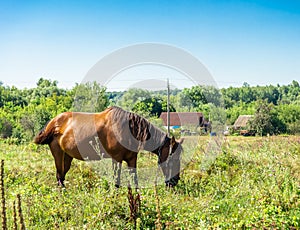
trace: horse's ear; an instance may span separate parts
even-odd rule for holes
[[[176,141],[174,137],[173,135],[170,141],[171,146],[173,147],[175,145]]]
[[[180,138],[178,141],[179,144],[182,144],[183,143],[185,139],[184,138]]]

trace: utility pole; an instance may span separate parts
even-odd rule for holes
[[[167,77],[167,133],[169,137],[170,135],[170,89],[169,84],[169,80]]]

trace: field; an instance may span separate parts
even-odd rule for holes
[[[209,137],[201,137],[196,149],[185,148],[185,152],[193,151],[194,155],[191,162],[187,165],[182,173],[180,182],[175,189],[166,189],[164,185],[153,186],[139,189],[141,199],[139,209],[134,218],[130,218],[131,214],[128,198],[128,189],[124,187],[117,189],[108,181],[98,176],[88,163],[74,160],[70,171],[67,175],[66,189],[60,189],[56,183],[54,161],[47,146],[23,145],[11,145],[0,142],[1,158],[5,160],[4,173],[6,212],[8,229],[12,229],[14,224],[13,203],[16,199],[17,194],[21,195],[23,215],[27,229],[161,229],[232,229],[236,228],[253,229],[300,229],[300,137],[294,136],[279,136],[277,137],[226,137],[217,153],[213,158],[208,158],[209,153],[208,148],[210,141]],[[146,154],[140,158],[139,165],[146,164],[148,155]],[[138,193],[133,191],[133,199]]]

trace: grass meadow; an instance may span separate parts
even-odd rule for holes
[[[132,190],[132,196],[128,200],[129,190],[125,187],[115,189],[112,183],[101,177],[87,163],[74,160],[71,168],[66,177],[66,189],[60,189],[56,184],[54,162],[48,146],[37,146],[31,143],[26,145],[11,145],[0,141],[0,155],[4,162],[4,183],[6,214],[7,220],[6,224],[8,229],[16,228],[15,224],[20,225],[17,211],[14,211],[14,204],[17,200],[17,193],[21,198],[21,207],[26,229],[265,229],[300,229],[300,136],[275,136],[273,137],[226,137],[219,145],[218,152],[207,151],[211,142],[210,137],[200,137],[196,148],[185,147],[185,154],[192,152],[193,156],[190,162],[183,170],[179,184],[173,189],[166,189],[163,184],[140,189],[138,192]],[[139,159],[138,165],[155,164],[156,158],[144,153]],[[139,193],[140,199],[138,207],[133,216],[130,206]]]

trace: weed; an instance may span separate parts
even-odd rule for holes
[[[0,180],[1,186],[1,197],[2,211],[1,213],[2,217],[2,229],[5,230],[7,229],[7,224],[6,207],[5,191],[4,182],[4,160],[1,160],[1,164],[0,175],[1,179],[0,177],[1,182]]]

